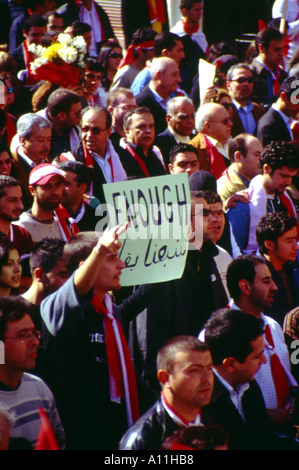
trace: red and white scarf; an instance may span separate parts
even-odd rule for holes
[[[169,415],[172,419],[174,421],[181,427],[194,426],[198,426],[202,425],[201,421],[201,417],[200,410],[196,416],[195,420],[192,423],[187,420],[181,415],[168,403],[164,393],[162,391],[161,396],[162,402],[165,409]]]
[[[95,295],[91,303],[96,312],[104,316],[104,320],[106,343],[107,358],[109,371],[110,393],[110,399],[113,401],[118,401],[124,396],[126,404],[128,426],[132,425],[139,417],[139,405],[136,379],[134,367],[132,362],[128,345],[119,321],[114,317],[112,301],[110,295],[106,293],[104,303]]]
[[[125,138],[121,138],[119,143],[120,147],[121,147],[127,150],[134,159],[137,162],[145,176],[148,177],[150,176],[148,170],[144,161],[135,151],[129,144],[126,140]],[[160,161],[162,164],[166,172],[165,164],[161,153],[158,147],[154,146],[153,145],[152,150],[153,152]]]

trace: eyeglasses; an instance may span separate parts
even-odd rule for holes
[[[228,125],[227,124],[232,121],[231,120],[230,118],[226,118],[221,121],[210,121],[208,122],[215,123],[220,123],[224,125]]]
[[[111,58],[115,58],[113,59],[121,58],[119,59],[123,58],[123,54],[122,53],[118,53],[114,52],[115,53],[112,53],[108,56]]]
[[[231,103],[220,103],[224,108],[228,110],[229,109],[233,109],[234,105]]]
[[[252,82],[253,84],[253,77],[241,77],[237,79],[233,79],[229,81],[231,81],[236,82],[240,84],[244,84],[246,82],[251,84]]]
[[[180,114],[177,116],[179,120],[184,121],[190,119],[195,119],[195,113],[191,114]]]
[[[9,159],[1,160],[0,161],[0,168],[6,165],[6,166],[12,164],[12,158],[7,158]]]
[[[210,215],[216,217],[214,216],[220,217],[225,215],[223,214],[225,214],[223,210],[212,210],[204,208],[202,210],[197,213],[193,214],[191,214],[191,217],[196,217],[194,216],[200,215],[204,217],[208,217]]]
[[[4,336],[3,339],[11,339],[19,341],[25,343],[23,342],[27,342],[27,343],[31,340],[33,336],[39,340],[40,340],[42,336],[40,331],[35,329],[31,330],[29,330],[25,331],[14,337],[10,337]]]
[[[92,132],[92,134],[97,135],[104,131],[108,130],[106,129],[101,129],[98,127],[93,127],[85,126],[81,128],[81,130],[83,133]]]

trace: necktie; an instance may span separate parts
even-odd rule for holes
[[[278,407],[283,407],[285,406],[289,396],[289,389],[288,385],[285,371],[283,367],[279,358],[276,353],[272,353],[270,359],[272,374],[273,379],[276,391]],[[270,328],[268,324],[266,324],[265,329],[265,336],[268,343],[274,349],[274,344]]]

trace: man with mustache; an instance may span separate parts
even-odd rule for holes
[[[15,148],[12,152],[13,156],[15,172],[16,173],[11,175],[14,176],[20,181],[24,198],[24,205],[26,209],[29,209],[33,201],[32,196],[28,188],[29,178],[30,171],[37,165],[49,161],[49,156],[51,147],[52,131],[52,125],[48,120],[41,116],[33,113],[28,113],[21,116],[17,122],[17,134],[15,138]]]
[[[70,238],[71,233],[66,222],[66,217],[59,207],[63,192],[65,181],[62,171],[53,165],[45,163],[37,166],[32,171],[29,176],[29,189],[33,198],[33,203],[30,210],[22,213],[20,219],[16,224],[26,229],[31,235],[34,242],[37,242],[46,237],[51,237],[66,240]]]

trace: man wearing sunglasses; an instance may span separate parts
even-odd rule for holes
[[[119,156],[114,147],[109,139],[112,129],[112,118],[110,113],[107,108],[96,106],[89,106],[84,109],[81,118],[81,123],[82,143],[72,152],[75,159],[82,162],[87,166],[93,169],[93,178],[89,194],[94,196],[101,202],[105,201],[102,184],[123,181],[126,179],[127,175],[120,160]]]
[[[247,133],[252,135],[256,135],[258,122],[265,112],[263,107],[257,103],[253,103],[250,99],[253,91],[253,72],[247,64],[238,64],[233,66],[228,70],[227,77],[227,87],[233,103],[233,112],[232,119],[233,125],[231,133],[233,138],[234,137],[241,133]]]
[[[195,119],[195,127],[198,133],[189,143],[198,149],[200,162],[200,169],[209,171],[214,175],[216,179],[220,178],[223,173],[230,164],[228,156],[228,145],[231,135],[232,122],[228,112],[221,104],[215,103],[206,103],[199,107]]]
[[[39,378],[26,372],[34,368],[36,363],[37,351],[41,336],[41,331],[37,331],[30,315],[31,311],[30,304],[23,299],[7,297],[0,300],[0,340],[4,343],[5,357],[5,362],[0,360],[0,402],[5,403],[6,410],[17,416],[11,431],[11,443],[14,449],[34,448],[38,437],[41,421],[38,415],[38,407],[43,408],[47,413],[59,447],[64,449],[64,430],[57,411],[53,394],[46,384]]]

